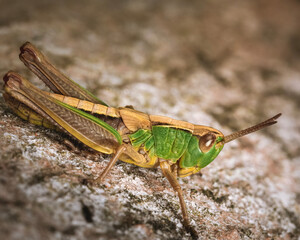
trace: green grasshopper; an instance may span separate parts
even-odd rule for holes
[[[88,146],[100,152],[113,155],[107,166],[95,181],[100,183],[114,165],[118,159],[122,161],[146,168],[160,167],[163,174],[168,180],[174,190],[178,195],[182,212],[184,225],[189,227],[189,219],[181,188],[176,177],[184,177],[197,173],[214,160],[223,148],[224,144],[245,135],[277,123],[276,119],[282,114],[278,114],[273,117],[252,127],[225,136],[219,131],[211,127],[197,125],[163,116],[151,115],[135,110],[131,107],[125,107],[115,108],[111,107],[68,78],[50,64],[44,55],[28,41],[21,48],[20,58],[26,66],[42,80],[43,80],[54,93],[45,92],[37,88],[17,73],[10,71],[4,77],[4,97],[7,103],[14,112],[22,118],[34,124],[61,130],[74,137]]]

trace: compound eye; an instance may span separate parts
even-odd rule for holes
[[[214,144],[216,140],[216,136],[215,135],[211,133],[208,133],[206,134],[201,137],[200,136],[199,142],[199,146],[201,150],[201,151],[205,153],[209,151]]]

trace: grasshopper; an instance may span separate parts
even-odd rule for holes
[[[115,164],[118,159],[125,162],[146,168],[160,167],[163,173],[178,196],[182,212],[184,226],[189,226],[188,212],[185,204],[182,190],[177,179],[179,177],[185,177],[198,172],[213,161],[223,148],[224,144],[238,138],[276,123],[276,119],[282,114],[278,114],[271,118],[258,124],[240,131],[224,136],[220,131],[210,127],[199,125],[162,116],[148,114],[135,110],[131,107],[121,107],[117,108],[111,107],[74,82],[54,67],[36,47],[28,42],[21,46],[20,60],[45,83],[54,93],[43,91],[37,88],[17,73],[10,71],[4,76],[4,97],[6,102],[15,113],[22,118],[34,124],[60,130],[72,136],[91,148],[106,154],[112,154],[112,158],[101,174],[93,181],[101,182]]]

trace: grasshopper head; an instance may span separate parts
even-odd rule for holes
[[[278,121],[275,120],[280,117],[281,114],[278,114],[273,117],[263,122],[240,131],[238,131],[229,135],[225,136],[219,131],[213,128],[201,126],[195,126],[194,136],[192,139],[187,151],[183,156],[180,162],[180,167],[183,168],[195,167],[196,166],[201,169],[206,166],[214,160],[218,155],[223,148],[224,144],[238,138],[266,127],[274,124]]]
[[[250,127],[243,130],[238,131],[226,136],[223,136],[223,134],[215,130],[212,135],[206,135],[202,136],[199,140],[199,146],[202,152],[204,152],[207,156],[208,160],[203,164],[202,165],[203,167],[212,162],[222,149],[224,145],[224,144],[241,137],[269,126],[274,124],[277,123],[276,119],[280,117],[282,113],[279,113],[273,117],[256,125]]]
[[[194,138],[192,140],[189,151],[189,153],[184,156],[184,162],[189,163],[193,165],[197,165],[199,168],[203,168],[213,161],[218,155],[222,149],[225,143],[224,141],[225,137],[221,132],[213,128],[200,126],[195,126]],[[191,162],[187,160],[193,160]]]

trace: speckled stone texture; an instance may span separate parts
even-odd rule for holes
[[[190,239],[194,238],[205,239],[299,239],[300,191],[300,110],[300,2],[295,0],[262,0],[244,1],[222,0],[187,1],[59,1],[41,0],[13,1],[1,0],[0,17],[0,75],[11,69],[19,72],[41,88],[46,88],[18,59],[19,46],[26,41],[30,41],[39,47],[63,72],[113,106],[132,105],[138,110],[214,127],[227,134],[267,119],[279,112],[284,113],[277,125],[235,141],[225,146],[219,157],[199,174],[180,179],[192,224],[198,236],[193,236],[183,228],[178,200],[169,184],[158,169],[145,169],[121,162],[116,165],[103,183],[98,186],[88,186],[84,179],[97,177],[108,161],[110,156],[95,153],[79,144],[80,154],[70,150],[63,141],[67,137],[53,131],[32,125],[16,117],[4,103],[1,89],[0,104],[0,239]]]

